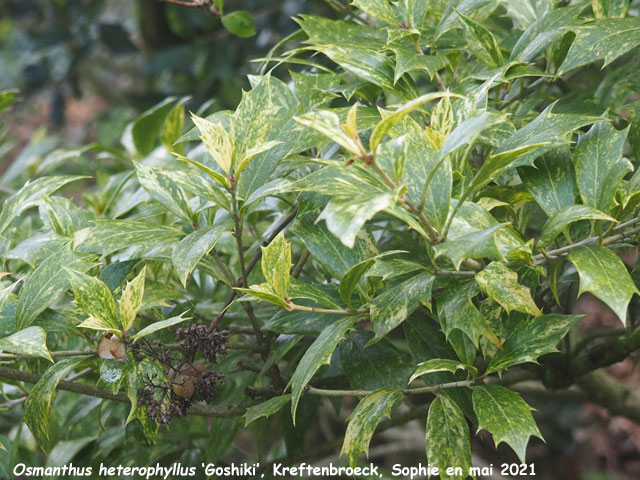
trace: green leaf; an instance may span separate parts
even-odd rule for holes
[[[394,12],[388,0],[354,0],[350,3],[367,14],[392,26],[397,26],[398,21]]]
[[[351,387],[355,389],[368,390],[372,391],[387,387],[405,388],[408,384],[408,380],[414,365],[408,355],[398,349],[385,339],[371,345],[367,345],[373,337],[373,333],[360,331],[349,334],[345,340],[340,343],[339,350],[340,362]]]
[[[459,370],[467,370],[466,366],[458,361],[449,359],[434,358],[436,359],[428,360],[419,364],[414,372],[411,376],[409,381],[410,383],[418,377],[431,373],[447,371],[451,373],[455,373]]]
[[[526,447],[531,436],[543,438],[531,414],[532,409],[517,393],[497,385],[475,387],[472,394],[474,410],[478,419],[478,430],[487,429],[493,436],[496,447],[503,442],[507,443],[515,452],[522,463],[526,463]]]
[[[596,18],[598,19],[610,17],[611,18],[623,18],[627,14],[629,6],[629,0],[592,0],[591,4]]]
[[[277,396],[255,406],[248,408],[246,412],[243,416],[245,420],[245,428],[250,424],[262,417],[268,418],[270,416],[278,412],[283,407],[291,401],[291,394],[284,394],[286,395]]]
[[[144,221],[124,220],[97,220],[92,222],[94,226],[78,231],[74,236],[74,242],[77,252],[88,252],[106,255],[134,246],[143,245],[148,248],[164,245],[173,245],[179,237],[185,234],[181,231],[169,226],[149,223]]]
[[[496,242],[496,233],[507,225],[507,223],[501,223],[478,232],[474,232],[460,236],[454,239],[450,239],[436,246],[434,250],[436,257],[443,256],[449,258],[457,270],[464,259],[475,259],[489,257],[502,259],[503,256]]]
[[[440,478],[444,480],[455,479],[464,480],[468,477],[468,473],[471,466],[471,453],[469,429],[465,418],[457,405],[449,397],[442,395],[437,395],[435,399],[430,405],[426,425],[426,453],[430,465],[438,467]],[[448,467],[459,467],[463,470],[463,475],[447,474],[446,472]]]
[[[476,307],[471,299],[477,295],[478,290],[476,285],[472,283],[464,284],[457,283],[447,286],[438,300],[438,312],[441,314],[440,321],[443,331],[447,337],[455,330],[459,330],[466,335],[476,348],[479,346],[479,340],[482,335],[501,349],[501,343],[491,328],[487,320]]]
[[[377,426],[382,417],[390,418],[390,413],[392,408],[402,401],[403,395],[401,390],[394,388],[386,388],[374,392],[363,398],[358,404],[350,416],[340,455],[345,455],[348,457],[350,466],[355,468],[359,457],[362,451],[368,456],[369,444]]]
[[[288,298],[290,279],[290,272],[292,264],[291,255],[291,246],[285,239],[282,232],[266,247],[262,247],[262,258],[261,263],[263,275],[278,296],[282,298]]]
[[[190,317],[183,317],[184,313],[183,313],[178,316],[172,317],[168,319],[152,323],[135,334],[129,338],[133,341],[142,338],[158,331],[175,325],[183,322],[190,319]]]
[[[174,143],[182,136],[185,120],[185,110],[181,102],[171,110],[167,116],[163,125],[161,135],[161,140],[166,149],[170,151],[175,150]]]
[[[427,74],[431,80],[438,71],[445,68],[450,65],[449,59],[444,55],[437,54],[435,55],[426,55],[416,52],[415,48],[394,43],[387,46],[394,52],[396,63],[394,75],[394,82],[397,82],[405,73],[416,72],[423,72]]]
[[[4,233],[14,219],[15,219],[25,210],[37,204],[44,195],[49,195],[68,183],[88,177],[78,176],[52,176],[39,178],[31,182],[27,183],[15,193],[3,201],[2,209],[0,212],[0,234]]]
[[[322,224],[314,225],[310,215],[301,218],[299,217],[289,230],[298,237],[316,260],[323,265],[332,276],[337,279],[342,278],[351,267],[371,257],[369,243],[371,241],[360,236],[356,239],[354,248],[349,249]]]
[[[98,320],[105,326],[111,330],[118,331],[120,328],[115,300],[106,284],[97,278],[89,276],[84,273],[65,268],[69,277],[70,282],[73,289],[76,302],[79,308],[86,314]]]
[[[628,130],[618,131],[608,122],[600,122],[592,126],[588,133],[581,137],[579,144],[574,148],[574,154],[576,173],[576,179],[582,200],[587,205],[604,212],[609,212],[612,205],[616,189],[621,179],[633,168],[630,162],[622,157]]]
[[[456,10],[458,17],[462,22],[465,28],[465,38],[469,47],[478,60],[490,68],[496,68],[502,65],[504,60],[496,39],[490,31],[483,26],[462,14],[462,13]]]
[[[370,302],[370,314],[372,327],[375,333],[375,337],[369,343],[377,341],[399,325],[414,312],[421,303],[431,306],[431,294],[434,276],[427,272],[423,272],[387,290]]]
[[[574,174],[573,159],[569,148],[558,148],[550,151],[538,158],[533,167],[526,166],[518,168],[518,173],[528,191],[548,216],[551,217],[575,203],[576,188]]]
[[[292,395],[291,414],[295,425],[296,412],[299,401],[304,389],[315,373],[321,366],[329,363],[332,355],[336,347],[348,330],[352,328],[355,321],[354,317],[347,317],[339,320],[328,327],[318,336],[307,350],[299,362],[295,371],[288,385],[291,389]]]
[[[7,300],[11,295],[15,288],[23,279],[19,279],[5,287],[0,287],[0,313],[1,313]],[[0,275],[0,279],[1,277],[3,275]]]
[[[378,259],[394,254],[409,253],[405,251],[399,250],[395,250],[382,253],[355,265],[349,269],[341,279],[339,287],[340,299],[350,307],[352,306],[351,297],[354,291],[358,285],[362,277],[373,265]]]
[[[307,283],[303,282],[293,277],[290,279],[289,294],[289,298],[294,299],[300,299],[302,298],[311,300],[317,304],[336,309],[340,309],[341,307],[340,302],[338,301],[334,285],[327,285]]]
[[[524,33],[522,34],[513,48],[511,53],[510,60],[528,62],[534,59],[542,50],[555,41],[558,40],[578,22],[577,18],[579,14],[585,7],[585,2],[578,5],[555,9],[548,11],[528,26]],[[507,0],[509,4],[514,6],[519,5],[526,6],[528,2],[519,0]]]
[[[60,361],[56,363],[47,370],[36,384],[30,391],[24,406],[24,421],[33,435],[41,449],[46,452],[48,448],[49,438],[49,416],[51,407],[58,383],[65,377],[67,373],[81,363],[85,359],[69,358]]]
[[[224,187],[228,187],[229,183],[227,178],[224,175],[210,167],[202,163],[180,154],[174,153],[173,155],[178,159],[185,162],[192,164],[205,173],[213,180]],[[207,198],[207,196],[203,196],[203,198]]]
[[[505,340],[502,351],[498,351],[492,358],[484,376],[494,372],[501,372],[512,366],[528,362],[538,363],[537,360],[540,356],[558,351],[556,346],[568,332],[572,326],[578,322],[582,316],[551,314],[524,321],[517,325],[509,337]]]
[[[357,198],[353,198],[347,201],[334,199],[329,202],[318,218],[318,220],[325,220],[328,229],[339,238],[342,243],[348,248],[353,248],[357,236],[363,225],[377,213],[381,211],[392,207],[396,202],[398,195],[398,189],[380,194],[376,192],[364,192]]]
[[[627,318],[627,308],[633,294],[638,292],[623,262],[617,255],[607,248],[594,245],[589,245],[571,249],[568,254],[568,258],[575,266],[578,271],[580,279],[579,295],[585,292],[590,292],[611,308],[618,317],[624,326]]]
[[[138,116],[132,125],[131,130],[131,136],[136,150],[140,156],[145,157],[151,153],[155,147],[159,136],[168,114],[174,107],[177,101],[175,97],[170,97]]]
[[[284,298],[277,294],[276,294],[271,285],[264,283],[262,284],[252,285],[248,288],[234,288],[259,300],[263,300],[283,308],[288,308],[288,305]]]
[[[187,277],[191,274],[203,257],[213,250],[223,233],[229,230],[228,224],[222,224],[220,225],[212,225],[198,229],[183,238],[173,247],[172,254],[172,262],[183,286],[186,286]]]
[[[189,205],[188,200],[183,190],[168,176],[158,169],[135,162],[134,163],[138,180],[140,184],[151,197],[159,202],[175,215],[189,222],[192,221],[193,214]]]
[[[518,29],[523,30],[529,26],[533,22],[538,20],[550,11],[553,6],[552,0],[501,0],[501,2],[506,7],[508,16],[512,18],[514,22],[514,26]],[[557,10],[566,10],[566,8],[561,8]]]
[[[599,60],[604,59],[603,68],[618,58],[640,45],[640,18],[633,17],[625,18],[612,18],[600,20],[574,28],[576,36],[558,72],[560,76],[573,69]]]
[[[16,310],[16,329],[21,330],[31,325],[37,316],[53,303],[62,293],[70,287],[70,283],[65,268],[81,271],[87,271],[92,267],[94,256],[80,254],[70,251],[66,246],[54,253],[45,260],[30,274],[26,278],[21,289]]]
[[[564,137],[575,130],[596,122],[602,121],[602,118],[585,115],[560,113],[556,114],[551,112],[555,104],[551,104],[532,121],[528,123],[500,144],[497,150],[483,166],[477,175],[482,177],[482,182],[476,182],[480,184],[505,168],[532,164],[535,159],[550,148],[568,143]]]
[[[370,148],[370,152],[375,153],[387,132],[396,124],[411,112],[424,104],[442,97],[455,97],[462,98],[458,95],[445,92],[434,92],[422,95],[402,105],[391,114],[385,117],[374,129],[369,142]]]
[[[344,148],[348,152],[353,155],[358,156],[362,153],[359,147],[354,140],[342,129],[338,115],[332,111],[324,110],[311,112],[301,116],[295,117],[295,120],[302,125],[309,127],[321,133]]]
[[[492,262],[474,277],[479,286],[490,298],[498,303],[508,312],[515,310],[523,313],[538,316],[542,315],[532,298],[528,287],[518,284],[518,274],[499,262]]]
[[[47,359],[53,363],[53,361],[46,344],[46,332],[40,327],[36,327],[32,326],[17,332],[5,338],[0,338],[0,351],[8,352],[21,355],[38,356]]]
[[[221,21],[223,25],[229,32],[238,37],[243,38],[251,37],[256,33],[251,13],[245,10],[237,10],[227,14],[226,14],[221,17]]]
[[[220,123],[211,122],[192,113],[191,116],[192,120],[200,132],[201,139],[209,153],[224,172],[229,175],[231,167],[234,148],[233,144],[232,137]]]
[[[123,291],[119,304],[120,316],[123,331],[126,332],[130,329],[134,322],[138,312],[142,305],[144,292],[146,269],[146,264],[140,272],[131,282],[127,282],[127,284]]]
[[[557,213],[546,222],[540,233],[539,244],[544,246],[550,243],[563,231],[568,228],[571,223],[582,220],[603,220],[615,222],[615,219],[590,206],[584,205],[572,205]]]
[[[466,145],[473,145],[480,134],[485,130],[495,125],[502,123],[506,120],[505,116],[494,112],[482,111],[475,114],[458,125],[447,137],[438,153],[439,161],[447,155]]]

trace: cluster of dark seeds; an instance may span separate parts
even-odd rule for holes
[[[207,370],[203,363],[193,361],[197,354],[201,355],[202,359],[209,363],[216,363],[220,357],[226,355],[229,331],[210,330],[204,325],[195,325],[178,329],[175,334],[184,358],[179,361],[173,356],[170,350],[163,345],[152,344],[144,339],[134,342],[131,346],[131,351],[137,360],[143,359],[145,355],[153,358],[163,365],[168,380],[158,380],[157,373],[144,379],[144,386],[138,392],[138,406],[145,406],[150,418],[161,424],[167,424],[174,418],[184,417],[194,401],[212,402],[217,396],[219,387],[225,382],[225,376],[214,370]]]
[[[176,339],[180,342],[180,346],[187,356],[193,358],[196,352],[200,352],[203,358],[207,361],[212,363],[216,363],[219,357],[227,355],[227,349],[226,345],[229,331],[210,330],[207,326],[199,324],[181,328],[176,331]]]

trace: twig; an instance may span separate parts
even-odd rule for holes
[[[432,393],[437,393],[443,390],[455,388],[468,387],[472,386],[478,382],[477,380],[464,380],[466,381],[461,381],[439,384],[440,385],[405,389],[401,392],[406,395],[414,395]],[[345,396],[360,397],[366,396],[374,392],[373,390],[330,390],[317,388],[310,386],[306,386],[304,393],[312,395],[317,395],[329,397],[341,397]]]
[[[329,309],[313,307],[309,307],[290,303],[289,302],[288,307],[289,310],[296,310],[316,313],[320,313],[340,315],[346,316],[365,315],[369,313],[368,309],[351,310],[339,309]]]

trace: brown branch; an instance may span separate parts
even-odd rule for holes
[[[199,8],[204,6],[204,0],[195,0],[192,2],[185,1],[179,0],[157,0],[162,3],[166,3],[180,6],[190,8]]]
[[[230,418],[243,415],[248,407],[256,404],[258,402],[253,401],[238,404],[216,405],[194,404],[189,410],[189,414],[198,416],[224,418]],[[123,394],[114,394],[106,388],[98,387],[86,384],[72,382],[63,380],[58,383],[57,389],[94,397],[125,403],[130,403],[129,398]],[[40,380],[41,376],[34,373],[20,371],[6,367],[0,366],[0,378],[2,378],[34,384]]]
[[[286,228],[296,216],[298,209],[296,205],[291,212],[278,224],[261,245],[267,247],[282,230]],[[212,330],[218,326],[224,317],[227,309],[235,299],[239,292],[233,288],[231,292],[219,314],[211,321],[210,328]],[[246,265],[246,271],[248,275],[253,269],[262,256],[262,251],[261,248]],[[231,287],[243,287],[243,279],[241,278]]]

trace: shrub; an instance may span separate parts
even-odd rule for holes
[[[118,437],[124,430],[169,449],[163,458],[216,459],[223,455],[239,431],[258,420],[263,433],[281,423],[283,434],[260,449],[269,458],[304,458],[303,434],[316,420],[321,398],[359,398],[347,425],[341,452],[356,466],[384,415],[380,429],[419,417],[426,421],[426,453],[431,466],[471,466],[470,434],[483,429],[511,447],[523,464],[529,437],[543,437],[520,390],[532,396],[570,387],[575,399],[593,401],[638,422],[639,400],[598,369],[627,358],[640,348],[635,303],[638,279],[618,254],[638,244],[640,177],[632,172],[640,157],[637,48],[640,43],[640,20],[626,2],[433,1],[357,0],[344,20],[299,16],[300,32],[286,40],[287,53],[271,52],[235,112],[221,111],[188,119],[180,101],[169,99],[141,115],[123,134],[121,151],[104,151],[101,158],[131,159],[131,168],[97,180],[82,202],[57,194],[57,190],[84,177],[54,176],[35,178],[5,200],[0,217],[4,268],[0,348],[10,365],[0,367],[0,377],[35,383],[24,405],[24,421],[42,449],[50,451],[69,439],[96,444],[93,459],[112,454],[104,436]],[[100,407],[72,395],[67,405],[82,405],[107,428],[98,438],[80,425],[66,432],[51,408],[56,388],[105,399]],[[620,320],[620,329],[581,335],[580,316],[571,313],[577,290],[599,298]],[[205,452],[189,458],[171,437],[158,436],[160,423]],[[303,66],[282,81],[266,68],[285,63]],[[216,417],[211,433],[192,416]],[[139,443],[127,455],[148,459]]]

